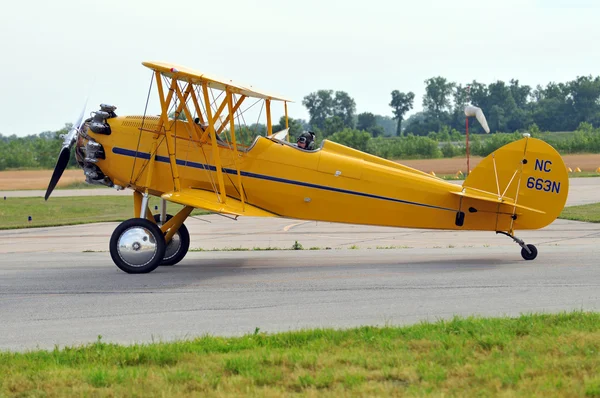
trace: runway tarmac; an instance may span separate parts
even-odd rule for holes
[[[415,230],[310,222],[296,220],[239,218],[238,222],[212,215],[186,221],[192,237],[191,248],[289,248],[296,240],[306,249],[313,247],[321,250],[200,251],[191,253],[175,267],[161,267],[147,275],[127,275],[113,264],[108,251],[108,241],[116,223],[5,231],[0,232],[0,350],[21,350],[94,342],[100,334],[104,341],[127,343],[190,338],[207,333],[218,335],[237,335],[254,332],[255,328],[268,332],[291,330],[308,327],[350,327],[362,325],[400,325],[461,315],[501,316],[532,312],[553,312],[565,310],[600,310],[600,225],[559,220],[543,230],[519,232],[518,236],[538,247],[539,255],[535,261],[522,261],[519,246],[507,237],[486,232]],[[572,187],[569,201],[576,203],[597,198],[600,191],[594,179],[581,178]]]

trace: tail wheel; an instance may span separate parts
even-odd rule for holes
[[[140,218],[134,218],[125,221],[118,225],[111,237],[109,245],[111,256],[115,264],[122,270],[131,274],[149,273],[159,266],[165,254],[166,246],[163,233],[157,225],[148,220]]]
[[[525,245],[529,249],[529,253],[525,248],[525,247],[522,248],[521,253],[522,257],[526,260],[532,260],[536,258],[537,256],[537,249],[534,245],[530,244]]]
[[[170,242],[166,246],[165,253],[160,265],[167,266],[175,265],[183,259],[189,250],[190,240],[189,232],[184,224],[182,224],[177,232],[173,236]],[[155,214],[154,218],[157,224],[160,225],[160,214]],[[167,213],[166,221],[169,221],[173,216]]]

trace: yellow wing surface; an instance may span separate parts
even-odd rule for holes
[[[175,191],[164,193],[161,197],[166,200],[186,206],[205,209],[213,212],[239,216],[273,217],[277,217],[277,215],[259,208],[242,202],[236,199],[229,197],[226,198],[226,203],[219,202],[215,192],[196,189],[182,189],[179,191]]]
[[[541,140],[527,137],[515,142],[505,145],[483,159],[478,165],[468,176],[463,185],[463,191],[453,193],[481,201],[490,202],[512,206],[516,216],[512,226],[513,229],[537,229],[548,225],[556,219],[564,208],[568,194],[569,182],[567,169],[560,155],[553,147]]]
[[[257,89],[250,85],[234,82],[231,80],[207,74],[179,65],[162,62],[142,62],[143,65],[151,69],[159,72],[167,77],[195,84],[200,84],[205,81],[209,87],[224,91],[228,88],[231,92],[249,97],[288,102],[294,102],[289,99]]]

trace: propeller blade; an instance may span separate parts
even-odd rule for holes
[[[88,100],[87,97],[83,107],[79,117],[75,123],[72,126],[78,130],[80,130],[83,124],[84,120],[84,116],[87,105]]]
[[[49,184],[45,196],[45,200],[47,200],[54,189],[59,180],[67,166],[70,158],[70,147],[63,147],[60,153]]]
[[[54,189],[67,166],[70,158],[70,151],[77,138],[77,134],[80,132],[84,122],[84,116],[88,101],[87,98],[81,112],[69,132],[65,135],[60,153],[45,195],[45,200],[47,200]]]

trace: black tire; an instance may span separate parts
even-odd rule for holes
[[[111,237],[109,245],[111,256],[114,262],[119,268],[127,273],[134,274],[149,273],[158,267],[164,256],[166,245],[162,232],[156,224],[146,219],[138,218],[134,218],[125,221],[118,225]]]
[[[163,266],[171,266],[176,264],[182,260],[188,252],[190,244],[190,236],[186,227],[183,223],[175,234],[173,238],[166,247],[165,254],[160,264]],[[153,216],[156,222],[156,223],[160,225],[160,213]],[[172,245],[177,243],[179,247],[174,252]],[[167,213],[166,221],[169,221],[173,216]]]
[[[538,252],[536,247],[535,246],[531,244],[526,244],[527,248],[532,252],[528,253],[526,249],[522,247],[521,254],[524,260],[534,260],[537,256]]]

